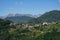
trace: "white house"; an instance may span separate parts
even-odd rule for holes
[[[44,24],[48,25],[48,23],[47,22],[43,22],[42,26],[43,25],[46,25]]]

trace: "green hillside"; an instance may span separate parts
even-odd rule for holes
[[[47,12],[41,16],[37,18],[40,22],[46,22],[44,21],[49,22],[53,22],[60,21],[60,10],[55,10]]]
[[[5,23],[5,21],[11,23],[9,21],[5,20],[0,20],[0,25],[1,23],[0,28],[0,40],[60,40],[60,23],[56,24],[53,24],[45,26],[40,26],[36,28],[35,27],[29,28],[28,27],[24,28],[26,27],[21,25],[20,27],[19,25],[11,26],[9,24]],[[6,25],[3,25],[4,24]],[[37,30],[37,28],[38,28],[38,29]]]
[[[9,20],[14,22],[17,23],[27,23],[31,18],[32,20],[32,17],[24,16],[16,16],[12,17],[9,17],[5,18],[5,20]]]
[[[33,23],[37,23],[48,22],[53,22],[60,21],[60,10],[53,10],[48,12],[47,12],[42,15],[39,17],[35,19],[31,19],[29,22]]]
[[[32,18],[34,19],[31,19],[27,22],[30,23],[34,23],[32,24],[39,23],[38,19],[36,18]]]
[[[12,21],[0,19],[0,32],[2,30],[6,30],[10,28],[11,28],[10,23],[14,23]]]
[[[2,26],[9,25],[12,21],[0,19],[0,26]]]

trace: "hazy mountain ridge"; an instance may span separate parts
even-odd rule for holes
[[[36,14],[35,17],[33,15],[27,14],[10,14],[5,18],[3,19],[8,20],[18,23],[28,23],[28,22],[32,23],[36,23],[49,22],[53,22],[60,21],[60,10],[54,10],[47,12],[40,16],[36,18]]]
[[[40,16],[41,16],[41,14],[37,15],[27,14],[23,14],[15,13],[17,14],[10,13],[4,16],[0,16],[1,19],[3,19],[7,17],[11,17],[18,16],[27,16],[36,18]]]
[[[30,19],[37,18],[39,16],[37,15],[26,14],[17,14],[19,13],[15,14],[9,13],[11,14],[9,14],[5,16],[0,17],[2,19],[8,20],[18,23],[27,23]]]
[[[24,16],[15,16],[13,17],[9,17],[5,18],[5,20],[9,20],[17,23],[27,23],[31,18],[32,20],[32,17]]]

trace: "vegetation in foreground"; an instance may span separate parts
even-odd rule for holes
[[[3,20],[0,19],[0,40],[60,40],[60,24],[59,23],[57,24],[53,24],[45,26],[37,27],[30,28],[19,25],[14,25],[10,26],[10,23],[12,22]]]

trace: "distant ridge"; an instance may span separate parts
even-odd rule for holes
[[[1,19],[3,19],[7,17],[11,17],[18,16],[27,16],[36,18],[40,16],[41,16],[41,14],[37,15],[27,14],[22,14],[18,13],[14,14],[12,13],[10,13],[4,16],[0,16]]]
[[[53,22],[60,21],[60,10],[53,10],[48,12],[47,12],[41,16],[37,18],[39,19],[37,20],[40,20],[42,22],[46,21],[49,22]]]
[[[6,17],[5,20],[9,20],[14,22],[17,23],[27,23],[31,18],[32,20],[32,17],[26,16],[15,16],[13,17]]]
[[[3,19],[12,21],[18,23],[26,23],[30,20],[34,18],[36,18],[40,15],[35,15],[27,14],[23,14],[15,13],[17,14],[9,13],[8,15],[4,16],[0,16],[0,19]]]
[[[60,10],[54,10],[47,12],[42,15],[39,17],[35,19],[30,20],[31,23],[37,23],[48,22],[53,22],[60,21]]]

